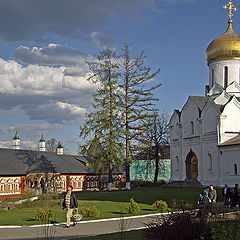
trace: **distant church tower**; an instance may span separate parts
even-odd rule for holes
[[[18,135],[17,130],[14,137],[12,140],[12,148],[16,150],[20,149],[20,139]]]
[[[39,151],[41,151],[45,152],[46,148],[45,147],[45,141],[43,137],[43,135],[42,135],[40,140],[39,143]]]
[[[56,149],[56,153],[59,155],[63,155],[63,147],[61,143],[59,141],[57,148]]]

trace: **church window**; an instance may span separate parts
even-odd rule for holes
[[[211,78],[210,87],[214,86],[213,85],[214,79],[214,69],[212,69],[211,74],[212,75]]]
[[[238,175],[238,169],[237,164],[234,164],[234,174],[237,175]]]
[[[192,121],[190,122],[191,130],[191,134],[194,134],[194,122]]]
[[[224,88],[226,89],[228,85],[228,68],[226,65],[224,68]]]
[[[179,171],[179,159],[177,155],[176,158],[176,171]]]
[[[212,171],[212,165],[213,165],[212,161],[212,157],[211,153],[208,153],[208,170],[211,171]]]

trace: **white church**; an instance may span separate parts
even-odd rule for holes
[[[218,186],[240,184],[240,36],[233,30],[232,21],[233,11],[237,11],[231,0],[223,7],[229,11],[228,30],[222,35],[211,42],[206,51],[206,58],[209,69],[209,85],[206,86],[205,92],[205,96],[190,96],[181,111],[175,110],[172,115],[169,122],[170,132],[170,153],[172,165],[171,166],[171,181],[185,181],[187,180],[199,182],[203,185],[207,185],[211,184]]]

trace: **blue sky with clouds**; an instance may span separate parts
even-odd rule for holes
[[[63,145],[73,153],[77,153],[78,147],[79,124],[83,121],[85,113],[91,108],[91,95],[96,86],[86,81],[89,71],[85,61],[93,58],[102,47],[122,48],[124,43],[133,43],[132,47],[137,52],[143,50],[148,57],[146,62],[154,70],[160,67],[161,71],[159,76],[156,80],[163,84],[155,94],[160,99],[158,104],[159,110],[171,113],[176,108],[180,110],[189,95],[204,95],[204,87],[208,82],[208,69],[205,57],[206,48],[211,41],[226,31],[228,18],[222,6],[226,4],[228,0],[98,0],[0,0],[0,147],[10,147],[10,141],[17,129],[22,142],[22,148],[36,148],[42,133],[47,141],[52,137],[62,141]],[[235,31],[239,33],[240,14],[236,13],[233,19]],[[234,4],[240,9],[239,1],[233,0]]]

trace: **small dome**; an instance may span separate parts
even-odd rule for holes
[[[216,39],[211,42],[207,49],[206,53],[206,57],[208,64],[214,61],[221,60],[223,60],[240,59],[240,35],[239,35],[233,30],[232,25],[232,20],[229,20],[229,26],[226,32],[222,35]]]

